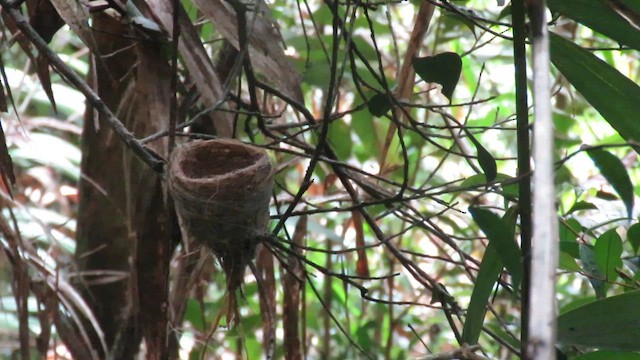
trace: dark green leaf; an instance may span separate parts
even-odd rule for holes
[[[582,230],[582,226],[575,218],[571,218],[565,221],[560,221],[559,232],[559,237],[560,241],[568,241],[575,242],[578,235]]]
[[[640,247],[640,223],[637,223],[630,226],[627,231],[627,239],[630,243],[635,253],[637,254]]]
[[[469,211],[475,221],[486,235],[490,242],[494,242],[498,253],[503,263],[513,278],[513,287],[517,288],[522,277],[522,262],[520,249],[511,230],[509,225],[497,215],[486,209],[475,207],[469,207]]]
[[[640,87],[608,64],[598,58],[592,53],[557,35],[550,33],[551,58],[555,66],[584,97],[605,119],[623,138],[629,141],[640,142],[640,128],[637,121],[637,116],[640,112]]]
[[[595,210],[599,209],[593,204],[589,202],[583,201],[579,201],[575,203],[574,203],[567,213],[567,215],[568,215],[574,212],[584,210]]]
[[[633,211],[634,201],[634,194],[633,187],[626,168],[619,158],[612,154],[602,149],[588,149],[587,153],[603,175],[622,199],[627,209],[628,216],[631,217]]]
[[[616,268],[622,267],[622,262],[621,258],[622,252],[622,241],[615,229],[611,229],[599,236],[595,244],[594,249],[596,261],[600,270],[604,273],[606,281],[611,282],[617,278]]]
[[[490,241],[485,251],[476,279],[468,308],[462,336],[463,342],[469,344],[476,344],[483,326],[487,303],[494,286],[503,267],[503,264],[496,249],[496,244]]]
[[[424,81],[439,83],[442,87],[442,92],[451,102],[453,93],[459,79],[462,67],[462,61],[458,54],[451,52],[446,52],[437,55],[414,59],[413,64],[415,71]]]
[[[485,251],[476,279],[471,297],[463,330],[463,341],[469,344],[476,344],[482,329],[487,304],[493,288],[503,267],[503,264],[495,247],[495,243],[490,242]],[[506,212],[502,219],[510,232],[510,237],[514,236],[518,214],[516,206],[511,206]]]
[[[573,359],[578,360],[609,360],[613,359],[618,360],[640,360],[640,354],[632,352],[608,351],[594,351],[596,352],[585,353]]]
[[[565,0],[548,0],[547,3],[550,10],[556,13],[566,16],[595,30],[613,39],[619,43],[640,50],[640,38],[638,35],[638,30],[631,25],[628,21],[617,13],[607,2],[603,1]]]
[[[612,193],[607,192],[602,190],[598,190],[596,193],[596,196],[597,198],[609,201],[615,201],[619,200],[619,197]]]
[[[572,241],[560,241],[560,252],[565,253],[570,256],[577,259],[580,258],[579,245],[579,243],[574,240]]]
[[[466,132],[469,138],[476,148],[477,152],[478,161],[483,171],[484,171],[487,182],[491,182],[496,179],[497,173],[497,167],[496,162],[492,155],[487,151],[471,133],[465,129]]]
[[[379,93],[375,94],[377,95],[372,96],[369,100],[367,104],[369,112],[373,115],[379,117],[384,115],[391,109],[392,105],[389,98],[387,94]]]
[[[562,314],[558,318],[558,341],[561,346],[575,346],[595,348],[605,350],[640,351],[640,343],[636,336],[640,331],[640,291],[633,291],[593,302]]]
[[[604,279],[604,275],[600,269],[597,263],[596,256],[592,247],[588,246],[589,245],[579,244],[579,250],[580,258],[582,262],[582,266],[585,272],[588,276],[590,282],[596,294],[596,298],[604,298],[606,295],[605,282],[601,279]]]

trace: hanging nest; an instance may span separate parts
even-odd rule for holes
[[[255,254],[259,236],[266,234],[269,217],[269,205],[273,182],[270,162],[266,153],[261,149],[230,139],[218,139],[205,141],[194,141],[173,150],[169,178],[169,187],[182,225],[190,237],[212,250],[219,260],[227,278],[227,285],[230,295],[241,285],[245,269]]]

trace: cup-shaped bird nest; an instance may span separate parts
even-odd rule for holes
[[[194,141],[174,149],[169,174],[169,185],[181,223],[188,235],[198,242],[210,248],[220,261],[227,278],[228,289],[231,293],[241,285],[246,267],[255,255],[258,237],[266,233],[269,217],[269,204],[272,188],[272,180],[271,165],[267,155],[262,149],[229,139],[219,139],[204,141]]]

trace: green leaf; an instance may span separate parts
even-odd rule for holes
[[[437,55],[420,58],[414,58],[412,63],[416,73],[425,81],[439,83],[442,87],[442,94],[446,96],[451,103],[452,96],[460,76],[462,65],[461,57],[457,54],[452,52],[446,52]]]
[[[486,306],[495,284],[503,267],[503,263],[496,248],[496,244],[490,241],[485,251],[476,279],[471,297],[463,330],[463,342],[470,344],[476,344],[483,326],[486,310]],[[502,219],[512,237],[514,236],[517,217],[517,207],[513,206],[508,209]]]
[[[578,242],[574,240],[568,241],[561,240],[562,241],[559,242],[560,252],[565,253],[570,256],[576,259],[580,258],[579,246]]]
[[[351,131],[350,127],[345,123],[343,119],[339,119],[332,122],[329,127],[328,138],[339,159],[347,159],[350,157],[352,148]]]
[[[466,178],[460,185],[461,188],[476,187],[480,188],[479,184],[480,185],[484,185],[488,182],[485,174],[476,174]],[[511,180],[514,179],[510,176],[502,173],[498,173],[494,180],[503,181]]]
[[[575,203],[574,203],[567,213],[567,215],[577,211],[588,210],[598,210],[597,206],[596,206],[592,203],[584,201],[579,201]]]
[[[373,157],[376,159],[380,156],[380,149],[381,145],[379,144],[377,119],[372,117],[367,111],[362,110],[352,114],[352,118],[350,124],[351,128],[359,138],[361,143],[356,145],[356,151],[362,150],[356,153],[362,155],[359,159],[363,162]]]
[[[629,141],[640,141],[640,128],[637,121],[637,116],[640,112],[640,87],[608,64],[583,48],[557,35],[550,33],[551,60],[556,67],[568,80],[623,138]]]
[[[522,278],[522,261],[520,249],[511,230],[509,225],[497,215],[486,209],[475,207],[469,207],[469,211],[473,218],[480,228],[486,235],[490,242],[495,243],[496,249],[503,263],[512,277],[514,288],[517,288]]]
[[[594,250],[596,262],[599,268],[604,274],[607,282],[613,282],[617,277],[616,268],[622,267],[622,262],[621,258],[622,252],[622,241],[615,229],[611,229],[599,236],[595,243]]]
[[[497,167],[495,159],[493,157],[479,142],[469,131],[465,129],[465,131],[471,141],[477,149],[477,155],[480,166],[484,172],[487,182],[491,182],[496,179],[497,173]]]
[[[559,232],[559,237],[560,241],[566,241],[575,242],[578,235],[582,230],[582,226],[575,218],[571,218],[565,221],[560,221]]]
[[[640,38],[638,35],[638,30],[631,25],[626,19],[621,16],[609,5],[604,1],[564,0],[547,0],[548,7],[551,11],[568,17],[584,25],[613,39],[619,43],[640,50]]]
[[[503,267],[503,264],[496,249],[496,244],[490,241],[485,251],[476,279],[468,308],[462,336],[463,342],[471,345],[477,343],[483,326],[487,303],[494,286]]]
[[[633,212],[634,200],[634,190],[626,168],[619,158],[607,151],[600,149],[588,149],[587,153],[603,175],[612,186],[624,203],[627,209],[628,216],[631,217]]]
[[[613,359],[620,360],[640,360],[640,354],[632,352],[608,351],[596,351],[584,354],[583,354],[575,358],[574,360],[609,360]]]
[[[194,328],[200,331],[203,331],[207,328],[203,321],[204,318],[203,313],[203,309],[202,305],[194,299],[188,299],[185,314],[185,320],[189,321]]]
[[[627,239],[630,243],[635,253],[637,254],[640,247],[640,223],[637,223],[630,226],[627,231]]]
[[[640,331],[640,291],[633,291],[619,295],[595,301],[560,315],[557,320],[558,332],[558,343],[562,346],[575,346],[595,348],[605,350],[640,351],[640,343],[636,336]]]
[[[560,252],[562,253],[559,253],[559,269],[561,269],[565,271],[576,272],[580,272],[581,268],[580,267],[572,256],[564,252]]]
[[[580,258],[582,262],[582,267],[584,271],[588,276],[589,281],[593,288],[598,299],[606,297],[605,282],[601,279],[604,279],[604,275],[598,266],[595,253],[592,247],[587,245],[581,244],[579,246],[579,252]]]
[[[372,96],[369,100],[367,104],[369,112],[373,115],[380,117],[384,115],[392,108],[392,104],[387,94],[381,93],[377,93],[376,95]]]

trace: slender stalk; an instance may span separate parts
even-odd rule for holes
[[[534,136],[534,161],[536,166],[533,178],[534,189],[533,226],[534,231],[533,238],[531,273],[531,289],[535,289],[535,306],[529,307],[529,339],[526,358],[534,360],[555,360],[556,318],[555,274],[558,261],[557,217],[555,207],[553,148],[553,129],[550,100],[551,96],[550,86],[549,41],[545,18],[545,0],[529,0],[529,15],[532,31],[534,89],[534,115],[535,119]]]
[[[521,353],[526,353],[526,345],[528,341],[528,331],[529,321],[527,309],[529,308],[530,300],[529,286],[530,282],[531,246],[531,187],[529,174],[531,173],[528,110],[527,87],[527,66],[525,42],[526,34],[524,0],[513,0],[512,5],[513,44],[515,75],[516,97],[517,138],[518,158],[519,198],[519,208],[521,236],[521,249],[524,267],[521,289],[522,300],[521,331]]]

